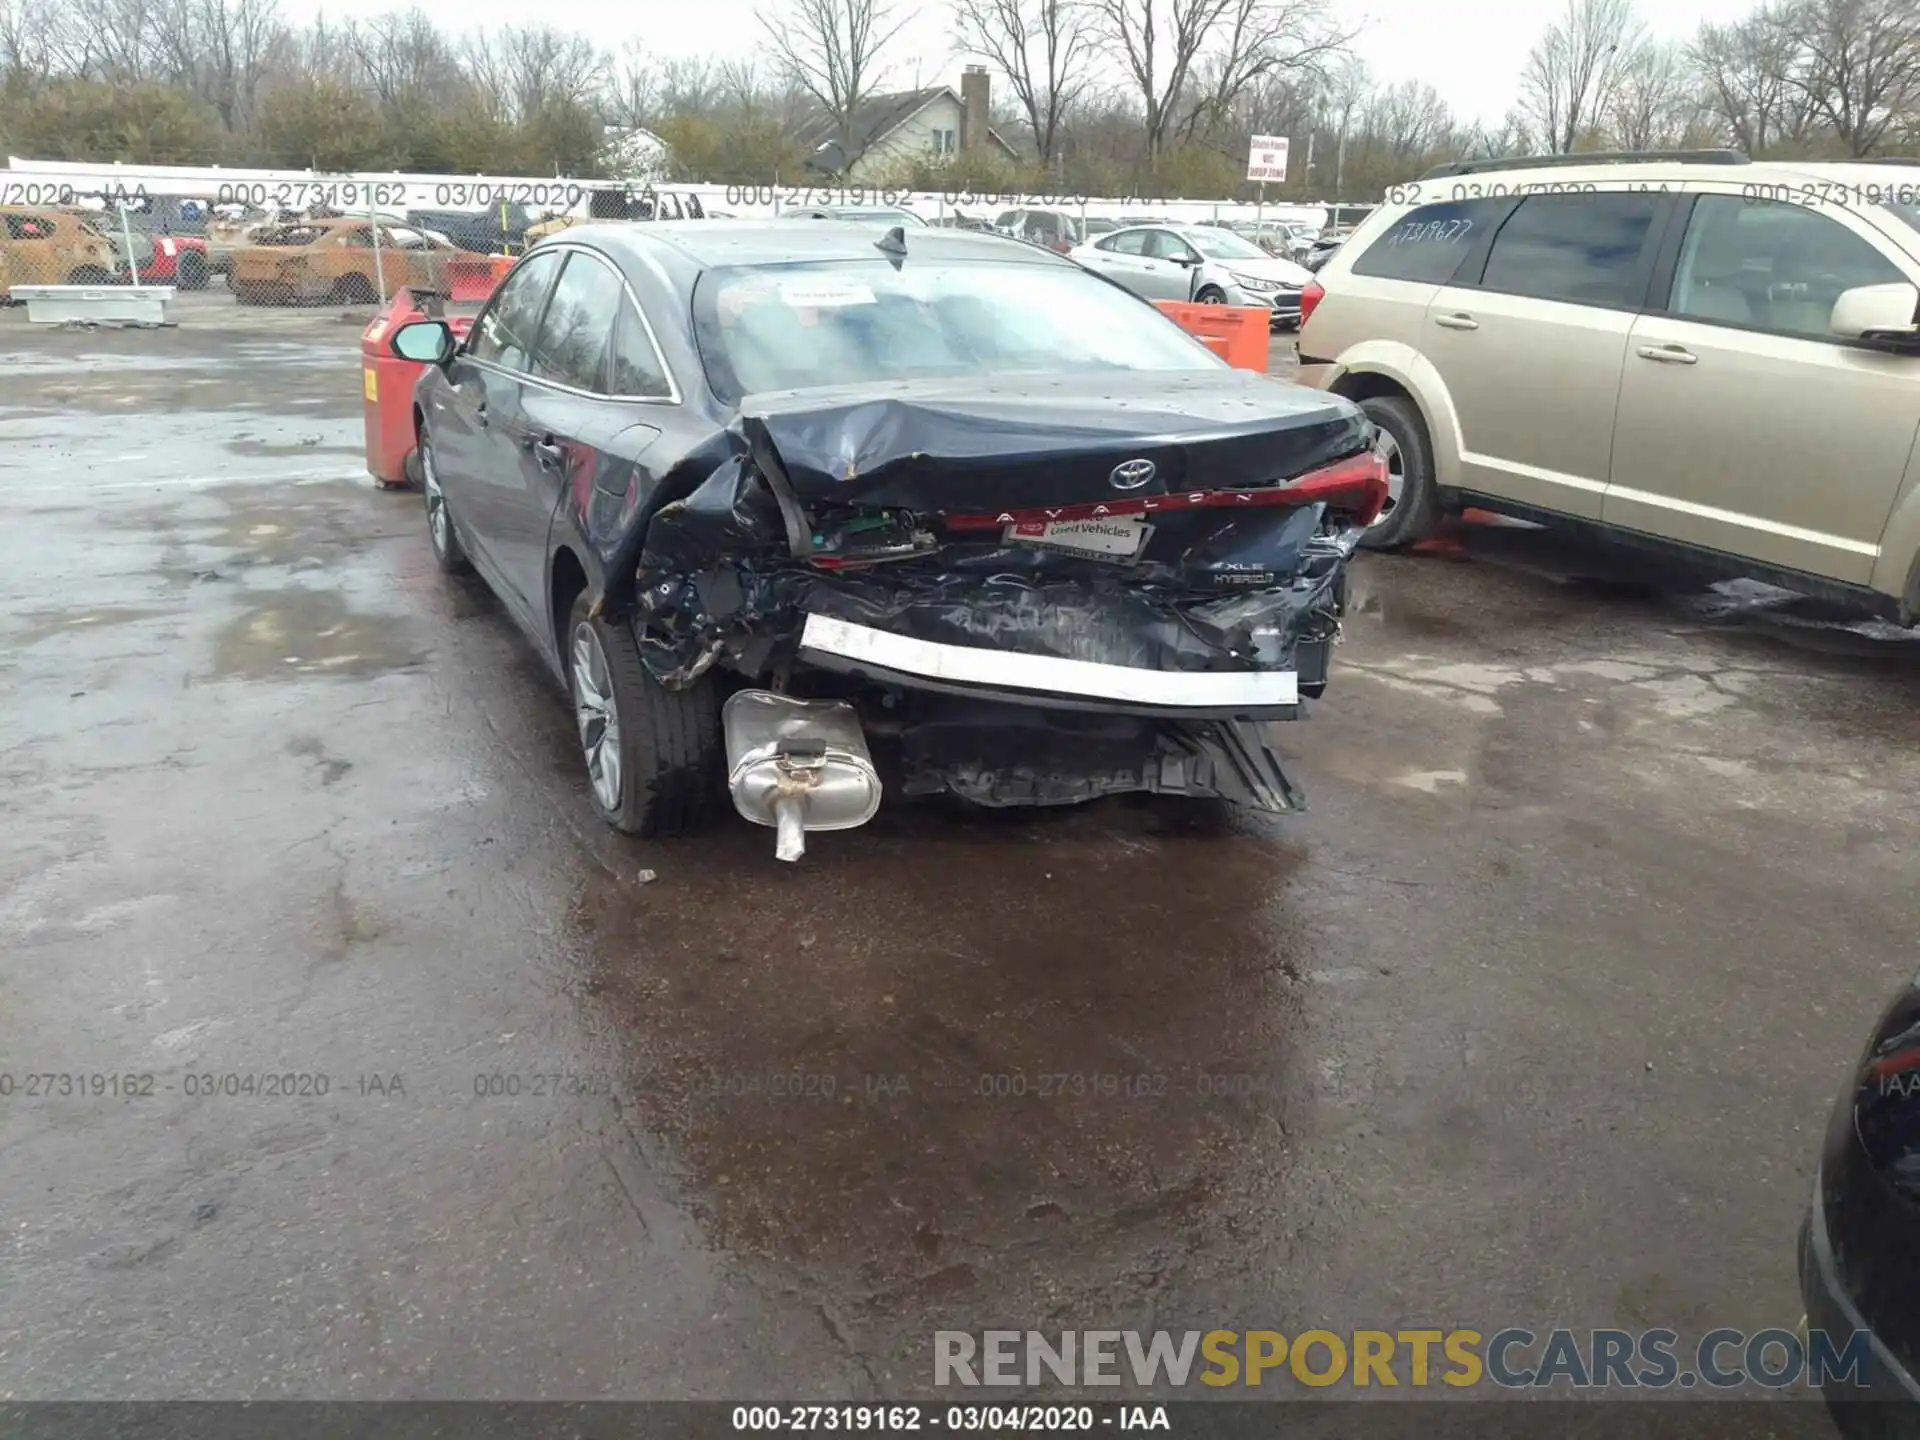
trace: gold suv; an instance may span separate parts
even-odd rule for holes
[[[1358,401],[1377,424],[1394,496],[1367,542],[1383,549],[1418,540],[1445,510],[1471,505],[1557,525],[1585,526],[1731,572],[1859,602],[1913,624],[1920,600],[1920,164],[1759,163],[1727,150],[1460,163],[1396,189],[1327,263],[1302,298],[1301,379]]]

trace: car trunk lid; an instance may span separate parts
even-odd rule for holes
[[[1141,502],[1200,491],[1226,492],[1268,488],[1368,447],[1370,428],[1354,407],[1328,395],[1237,370],[1083,376],[1012,376],[962,382],[914,381],[876,389],[812,390],[748,397],[739,424],[757,464],[778,484],[783,477],[799,504],[909,509],[919,514],[966,517],[1126,500]]]

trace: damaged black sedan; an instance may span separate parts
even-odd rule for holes
[[[666,836],[695,828],[725,785],[746,817],[776,828],[779,856],[798,858],[807,832],[864,824],[880,802],[872,738],[902,794],[952,794],[986,806],[1054,805],[1136,790],[1222,798],[1275,812],[1302,804],[1275,751],[1277,728],[1324,689],[1353,545],[1387,493],[1370,423],[1346,400],[1231,368],[1150,306],[1052,253],[963,232],[745,223],[577,229],[535,248],[504,281],[463,342],[435,320],[394,331],[394,353],[431,362],[414,402],[432,548],[443,569],[478,568],[572,695],[594,808],[622,832]]]

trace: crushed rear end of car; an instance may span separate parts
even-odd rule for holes
[[[805,796],[812,777],[852,798],[830,816],[801,815],[810,830],[861,823],[868,815],[865,749],[847,745],[846,715],[897,750],[899,785],[905,795],[951,794],[987,806],[1065,804],[1131,790],[1213,797],[1277,813],[1301,809],[1303,798],[1281,764],[1274,730],[1324,689],[1354,543],[1386,492],[1367,421],[1347,402],[1235,371],[1075,381],[1004,380],[824,391],[753,397],[728,432],[729,454],[696,487],[651,515],[637,559],[635,626],[646,666],[668,689],[688,685],[716,665],[783,697],[833,707],[827,735],[810,735],[804,708],[787,707],[743,749],[729,725],[729,769],[736,801],[752,819],[777,824],[766,803],[742,801],[743,788]],[[792,764],[766,743],[776,728],[796,743]]]

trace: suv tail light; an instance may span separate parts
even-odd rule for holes
[[[1300,323],[1303,328],[1319,302],[1326,293],[1319,281],[1315,278],[1302,289],[1300,299]]]

